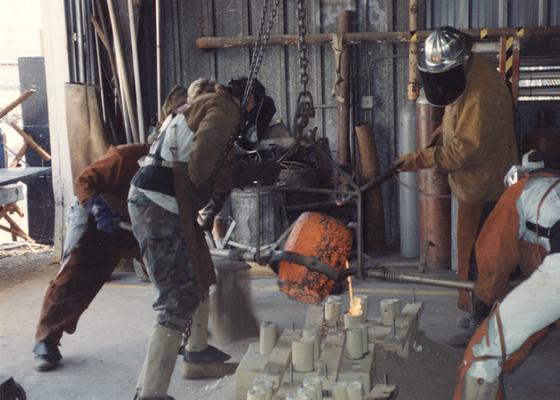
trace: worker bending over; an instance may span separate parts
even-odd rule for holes
[[[215,273],[209,251],[197,221],[197,212],[210,202],[218,211],[233,187],[232,164],[234,155],[233,146],[225,146],[236,137],[239,130],[253,115],[255,123],[259,126],[261,117],[268,118],[267,126],[274,112],[265,108],[265,90],[261,83],[256,80],[247,104],[247,115],[242,112],[241,103],[247,79],[231,80],[226,86],[219,86],[215,93],[202,95],[194,100],[184,112],[174,113],[167,117],[161,127],[160,132],[141,168],[134,177],[128,199],[133,231],[138,241],[157,293],[153,308],[159,313],[149,341],[146,357],[137,383],[137,399],[170,399],[167,393],[182,335],[189,327],[199,303],[208,297],[208,289],[215,281]],[[205,214],[212,218],[214,212]]]
[[[452,193],[458,200],[457,244],[458,248],[458,269],[460,280],[476,279],[476,267],[474,263],[473,248],[477,233],[503,191],[502,179],[509,167],[517,163],[517,159],[512,100],[506,85],[498,75],[492,63],[483,57],[472,52],[470,37],[451,27],[444,27],[430,34],[421,50],[418,65],[427,99],[434,106],[446,106],[442,123],[435,131],[430,147],[402,155],[394,164],[402,171],[412,171],[434,167],[447,174]],[[458,305],[461,310],[473,313],[470,317],[462,320],[461,326],[466,328],[465,333],[452,339],[449,344],[456,347],[465,347],[477,326],[486,316],[489,310],[481,300],[475,298],[471,305],[467,291],[460,291]]]
[[[107,280],[122,258],[141,260],[137,243],[131,232],[119,229],[118,222],[129,222],[126,201],[131,179],[138,170],[138,160],[147,154],[149,146],[145,144],[128,144],[111,147],[102,158],[85,168],[75,180],[74,189],[76,195],[67,211],[67,222],[66,235],[60,271],[48,287],[44,296],[35,337],[34,357],[34,368],[38,371],[48,371],[56,368],[62,357],[58,348],[63,332],[74,333],[79,319]]]
[[[476,289],[489,303],[496,297],[507,292],[507,276],[521,261],[524,249],[520,241],[528,242],[534,249],[530,252],[541,262],[531,276],[511,291],[491,312],[474,334],[464,355],[463,361],[459,368],[454,400],[486,400],[503,399],[504,394],[502,376],[504,372],[509,373],[527,356],[532,348],[548,331],[548,326],[560,318],[560,208],[560,161],[557,154],[553,160],[545,160],[545,166],[556,168],[552,170],[541,169],[533,171],[506,190],[485,224],[476,245],[477,260],[480,266],[485,266],[480,275],[486,277],[486,282],[477,282]],[[494,268],[490,268],[490,263],[494,263]]]

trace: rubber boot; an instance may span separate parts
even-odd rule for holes
[[[208,331],[209,301],[207,295],[206,299],[200,303],[193,317],[191,328],[191,333],[185,348],[183,378],[188,380],[207,379],[218,379],[226,375],[232,374],[237,369],[237,364],[225,363],[231,356],[212,346],[208,345]]]
[[[140,394],[137,398],[146,400],[151,399],[169,399],[167,392],[176,362],[177,352],[181,342],[182,336],[181,332],[156,324],[152,332],[143,369],[143,379],[141,371],[139,381],[141,384]]]
[[[52,342],[37,342],[34,346],[33,351],[35,355],[34,360],[34,369],[39,372],[44,372],[52,370],[58,367],[59,362],[62,358],[61,354],[58,348],[58,343]]]
[[[475,378],[467,375],[462,385],[461,400],[496,400],[498,395],[499,385],[499,381],[493,382],[488,382],[481,378]]]

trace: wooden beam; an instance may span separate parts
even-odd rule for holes
[[[14,123],[8,124],[19,134],[22,136],[26,143],[28,145],[45,161],[50,161],[51,157],[44,149],[35,142],[33,138],[22,129]]]
[[[29,90],[24,91],[20,96],[5,107],[1,110],[0,111],[0,118],[4,117],[7,114],[22,103],[24,101],[32,95],[35,91],[36,90],[27,89]]]
[[[485,40],[495,40],[505,36],[529,37],[560,36],[560,26],[548,26],[546,27],[514,28],[478,29],[462,30],[476,41]],[[345,35],[343,43],[353,45],[365,43],[394,42],[409,42],[412,37],[411,32],[350,32]],[[229,36],[227,37],[201,37],[196,40],[196,46],[201,49],[240,47],[254,46],[256,40],[256,36]],[[297,46],[298,42],[298,35],[272,35],[269,40],[268,45],[275,46]],[[324,33],[320,34],[310,34],[306,35],[306,42],[310,45],[330,45],[332,40],[332,33]],[[433,31],[416,31],[416,40],[426,39]]]
[[[27,151],[29,147],[27,143],[24,143],[23,145],[18,152],[15,157],[11,162],[9,165],[9,167],[17,167],[19,163]]]

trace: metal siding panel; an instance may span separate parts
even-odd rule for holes
[[[286,64],[284,48],[280,46],[271,46],[266,49],[261,67],[259,73],[259,79],[266,88],[268,94],[274,99],[277,110],[275,117],[287,122],[288,110],[287,105],[288,95],[285,89],[286,85],[286,76],[285,72]],[[251,23],[250,28],[251,34],[257,34],[262,12],[263,0],[252,0],[249,5],[250,7]],[[272,31],[272,35],[279,35],[284,33],[284,8],[281,0],[278,10],[278,14],[275,19]],[[270,17],[271,11],[274,1],[269,4],[268,14]]]
[[[216,50],[206,51],[196,48],[195,41],[199,36],[213,35],[213,19],[212,2],[207,2],[193,1],[188,4],[185,2],[180,2],[178,7],[179,21],[181,28],[181,33],[179,45],[181,58],[181,63],[182,69],[176,73],[180,80],[177,82],[187,87],[193,80],[203,77],[215,78],[215,54]]]
[[[248,35],[248,7],[247,0],[220,0],[216,2],[214,11],[215,15],[215,34],[218,36],[225,36]],[[226,82],[233,77],[249,74],[250,58],[250,52],[248,48],[227,48],[218,50],[216,63],[217,67],[217,79],[221,82]]]
[[[548,23],[553,26],[555,25],[559,25],[560,23],[560,2],[556,1],[551,1],[549,4],[549,8]]]

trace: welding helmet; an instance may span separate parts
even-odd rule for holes
[[[239,137],[238,144],[247,149],[251,148],[261,139],[264,132],[269,125],[276,111],[275,103],[271,97],[266,95],[266,91],[264,86],[256,77],[253,82],[253,86],[250,94],[253,94],[254,106],[250,111],[244,110],[244,117],[238,133]],[[238,98],[242,100],[243,95],[248,78],[246,77],[239,78],[230,80],[227,86],[234,87],[236,92],[240,94]]]
[[[470,37],[464,34],[460,31],[451,27],[443,27],[430,34],[420,51],[420,55],[418,61],[418,66],[426,95],[428,101],[435,106],[445,106],[452,103],[464,92],[466,85],[466,77],[463,65],[464,60],[468,58],[472,43]]]

